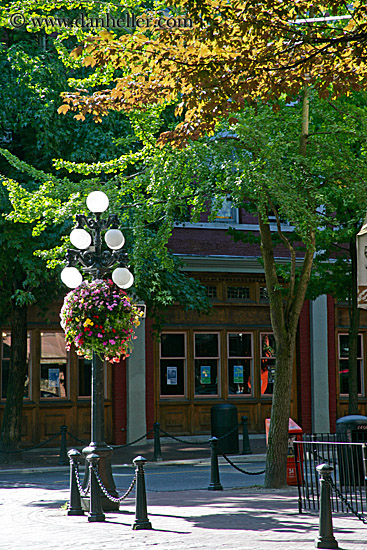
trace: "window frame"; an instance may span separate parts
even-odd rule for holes
[[[337,366],[338,388],[339,398],[348,398],[349,394],[347,393],[341,393],[340,372],[340,361],[349,361],[349,356],[341,358],[340,340],[340,336],[349,336],[347,332],[337,332],[337,350],[338,354],[337,361]],[[361,357],[357,356],[357,361],[360,361],[360,373],[361,389],[361,393],[358,393],[358,397],[365,397],[366,395],[365,389],[364,370],[364,333],[359,331],[357,336],[361,338],[361,345],[360,356]],[[349,364],[348,366],[348,374],[349,372]],[[358,353],[358,346],[357,351]]]
[[[274,337],[274,333],[270,331],[260,331],[259,336],[259,343],[260,351],[259,356],[260,362],[259,360],[260,387],[260,398],[263,399],[272,399],[273,395],[273,391],[272,393],[265,394],[267,393],[261,393],[261,369],[262,361],[265,360],[270,359],[274,359],[275,361],[275,370],[276,368],[276,355],[273,355],[270,357],[263,356],[262,347],[262,340],[263,336],[270,336],[270,335]],[[274,384],[275,380],[275,376],[273,381],[272,384]]]
[[[42,364],[42,360],[48,358],[43,358],[42,353],[42,336],[46,334],[60,334],[64,336],[64,333],[61,331],[53,330],[42,330],[39,334],[39,382],[38,380],[39,388],[39,396],[40,402],[50,402],[70,400],[70,390],[71,392],[70,383],[70,352],[66,351],[65,373],[66,375],[66,396],[59,396],[55,395],[54,397],[49,396],[41,396]],[[48,359],[58,359],[58,357],[51,357]]]
[[[233,202],[230,198],[226,198],[224,199],[223,199],[221,208],[219,209],[218,210],[214,219],[214,223],[223,223],[238,224],[239,222],[239,209],[236,207],[232,206]],[[227,205],[230,210],[230,217],[222,216],[218,216],[219,212],[223,209],[225,204]]]
[[[160,332],[159,347],[159,395],[160,399],[186,399],[188,395],[188,389],[187,364],[188,353],[187,346],[188,336],[186,331],[166,331],[168,330]],[[166,360],[183,360],[184,364],[184,375],[183,379],[184,383],[184,394],[165,394],[161,393],[162,386],[161,383],[161,359]],[[176,334],[184,334],[184,350],[185,354],[184,357],[162,357],[162,336],[169,334],[171,335]]]
[[[23,397],[23,401],[31,401],[32,397],[32,341],[33,337],[32,332],[33,331],[27,330],[27,353],[28,373],[27,372],[28,379],[28,395]],[[3,390],[3,371],[2,367],[3,359],[3,343],[4,335],[10,335],[11,340],[11,333],[10,329],[2,329],[0,337],[0,402],[5,403],[7,398],[2,396]],[[9,357],[9,368],[10,366],[10,355]],[[28,341],[29,343],[29,351],[28,348]],[[10,349],[11,351],[11,344]]]
[[[254,333],[250,331],[241,331],[227,331],[227,355],[226,353],[227,361],[227,388],[228,398],[234,398],[236,399],[241,398],[254,398],[254,337]],[[229,361],[232,359],[243,359],[250,360],[250,383],[251,381],[250,393],[242,393],[236,394],[230,393],[229,374]],[[236,335],[238,334],[246,334],[250,335],[251,339],[251,357],[239,356],[231,356],[229,352],[230,352],[229,339],[230,335]]]
[[[222,389],[221,384],[221,378],[222,374],[221,369],[221,331],[194,331],[193,334],[193,393],[193,399],[208,399],[217,398],[221,396]],[[202,360],[200,359],[217,360],[217,393],[209,394],[197,394],[196,391],[195,379],[196,377],[196,360]],[[206,357],[196,357],[196,346],[195,335],[203,335],[205,334],[214,334],[217,336],[218,350],[218,356]]]

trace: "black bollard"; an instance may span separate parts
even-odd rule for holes
[[[249,438],[248,431],[248,420],[247,416],[242,416],[241,419],[242,424],[243,444],[242,451],[242,455],[252,454]]]
[[[68,464],[67,445],[67,426],[64,425],[60,427],[61,436],[60,447],[60,452],[58,464],[61,465],[66,465]]]
[[[333,467],[327,464],[323,464],[316,467],[320,477],[320,500],[319,523],[319,534],[315,541],[315,547],[322,549],[338,549],[338,543],[334,537],[333,532],[331,502],[331,472],[333,471]]]
[[[160,425],[157,421],[153,424],[154,432],[154,461],[162,461],[161,449],[160,440]]]
[[[72,449],[67,453],[69,458],[70,464],[70,497],[67,514],[69,516],[77,516],[84,515],[81,505],[81,501],[78,484],[77,485],[76,475],[78,472],[78,467],[82,456],[80,452],[76,449]]]
[[[367,447],[365,443],[362,444],[362,449],[363,465],[364,477],[366,485],[367,485]]]
[[[141,456],[137,456],[133,461],[136,468],[136,510],[135,521],[132,527],[134,531],[135,530],[148,530],[152,529],[152,525],[148,519],[147,510],[146,490],[145,485],[144,464],[146,463],[146,459]]]
[[[224,490],[220,482],[218,462],[218,438],[213,437],[209,440],[211,451],[211,480],[208,489],[212,491],[217,490]]]
[[[101,522],[105,521],[105,516],[102,509],[100,490],[99,484],[95,472],[95,468],[97,468],[99,457],[96,453],[92,453],[86,456],[89,463],[90,494],[90,507],[88,515],[88,522]]]

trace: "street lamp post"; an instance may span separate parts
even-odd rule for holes
[[[118,287],[125,289],[133,285],[134,277],[126,267],[127,261],[127,254],[121,251],[125,241],[122,232],[118,229],[119,221],[117,215],[109,215],[106,220],[100,216],[109,206],[108,197],[102,191],[94,191],[88,195],[86,203],[88,208],[94,216],[87,216],[80,214],[76,215],[77,227],[73,229],[70,235],[71,243],[77,248],[66,250],[67,265],[61,273],[61,279],[69,288],[75,288],[82,283],[82,275],[75,266],[80,264],[85,272],[95,279],[100,279],[117,264],[120,265],[112,271],[112,279]],[[104,442],[104,363],[98,354],[93,351],[92,360],[91,430],[91,443],[82,451],[85,456],[96,452],[100,457],[98,464],[99,474],[105,487],[112,496],[117,497],[117,493],[111,470],[111,460],[113,449]],[[103,510],[113,510],[118,509],[119,505],[103,497]],[[89,480],[89,469],[87,468],[83,486],[87,487]],[[104,238],[109,249],[102,250],[102,234],[105,230]],[[88,510],[88,502],[83,502],[84,507]]]

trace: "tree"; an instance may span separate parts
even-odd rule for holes
[[[60,243],[61,236],[70,226],[70,222],[53,223],[43,232],[34,232],[34,223],[19,225],[11,218],[12,210],[9,194],[3,184],[17,178],[30,193],[35,189],[38,175],[37,169],[24,171],[21,162],[8,152],[10,151],[39,168],[50,167],[53,156],[63,156],[71,160],[83,152],[85,159],[97,160],[109,154],[116,155],[118,148],[112,143],[113,129],[118,133],[125,127],[127,133],[129,126],[126,117],[119,117],[120,122],[110,120],[105,128],[99,128],[92,123],[89,128],[75,127],[75,120],[60,117],[57,112],[59,94],[67,85],[68,69],[64,67],[50,41],[48,45],[36,35],[14,30],[4,33],[4,27],[0,30],[5,38],[0,48],[0,97],[4,107],[0,116],[0,144],[7,148],[0,151],[0,205],[1,219],[0,256],[2,265],[0,316],[2,326],[10,324],[12,339],[9,376],[7,384],[7,397],[2,420],[0,446],[8,452],[2,456],[3,461],[19,458],[19,454],[12,455],[10,451],[16,450],[20,440],[24,387],[27,371],[27,307],[37,301],[45,305],[55,298],[61,287],[56,274],[46,268],[46,261],[34,255],[37,250],[46,250]],[[74,142],[74,149],[70,151],[70,141]]]
[[[348,374],[349,398],[348,414],[358,414],[358,362],[357,357],[359,322],[359,310],[357,306],[357,270],[356,237],[364,219],[367,207],[367,201],[365,183],[367,175],[366,170],[366,122],[365,93],[357,93],[346,99],[320,106],[316,104],[313,109],[316,122],[316,133],[334,161],[327,163],[323,163],[320,175],[328,185],[326,190],[329,195],[330,208],[323,207],[323,230],[317,234],[317,251],[314,262],[314,271],[308,290],[308,296],[313,298],[321,293],[327,293],[342,301],[348,301],[350,322],[349,329],[349,370]],[[330,181],[335,181],[337,185],[330,185]]]
[[[185,117],[172,130],[161,134],[159,141],[182,147],[206,134],[212,135],[219,121],[233,114],[229,121],[234,127],[243,147],[250,152],[243,172],[254,189],[243,189],[243,178],[240,177],[241,203],[252,196],[258,213],[266,282],[269,294],[271,319],[277,347],[277,372],[273,400],[267,459],[266,485],[276,487],[285,484],[285,474],[291,374],[298,321],[310,276],[315,248],[315,237],[319,222],[317,207],[327,200],[307,155],[308,117],[308,94],[312,86],[321,97],[336,97],[353,89],[362,89],[366,82],[365,66],[360,62],[366,33],[366,7],[357,2],[347,7],[340,1],[328,2],[334,12],[352,16],[347,23],[343,20],[333,25],[301,23],[296,20],[305,16],[314,5],[307,0],[289,4],[275,0],[263,2],[216,2],[209,0],[199,3],[184,0],[172,3],[173,13],[185,12],[195,23],[194,29],[177,28],[150,34],[142,31],[116,38],[110,33],[102,32],[99,37],[90,38],[73,52],[75,56],[83,55],[86,66],[122,68],[125,74],[118,77],[114,88],[87,94],[83,92],[64,93],[64,104],[59,111],[78,110],[77,118],[82,119],[91,112],[98,122],[111,110],[127,112],[154,103],[165,105],[175,102],[177,115]],[[262,116],[261,101],[271,104],[275,110],[280,109],[283,97],[287,103],[295,99],[301,91],[303,95],[303,121],[299,140],[293,139],[293,153],[288,152],[287,162],[283,162],[266,141],[260,151],[257,145],[264,135],[274,141],[278,138],[257,125]],[[286,297],[276,270],[273,245],[268,218],[270,213],[276,217],[279,235],[290,256],[290,275]],[[296,250],[281,228],[282,215],[291,221],[304,245],[303,267],[298,274],[296,268]],[[244,123],[240,113],[246,102],[255,105],[261,114],[252,117],[257,134],[251,126]],[[279,120],[275,127],[281,136],[283,131]]]
[[[6,402],[2,422],[0,442],[0,450],[6,450],[7,454],[0,456],[3,461],[16,460],[19,456],[10,452],[16,450],[20,440],[23,398],[26,379],[28,373],[27,352],[27,316],[28,306],[34,303],[38,300],[46,305],[49,301],[56,297],[60,286],[55,278],[55,274],[46,269],[46,262],[34,256],[34,250],[52,245],[55,239],[59,239],[62,228],[57,227],[37,238],[32,237],[32,228],[29,224],[22,227],[5,219],[4,214],[10,211],[10,204],[0,176],[0,211],[2,215],[0,219],[1,233],[0,241],[1,267],[1,290],[0,317],[2,326],[9,324],[11,333],[11,344],[10,367],[7,385]]]
[[[68,77],[88,81],[90,71],[67,59],[63,62],[62,36],[47,36],[42,30],[37,33],[12,30],[7,16],[0,31],[4,39],[0,49],[0,97],[4,108],[0,115],[0,193],[0,226],[1,290],[0,317],[2,326],[9,324],[12,336],[11,357],[6,401],[1,429],[0,448],[8,452],[0,456],[5,460],[15,460],[21,456],[10,452],[17,449],[20,439],[24,386],[27,370],[27,306],[36,303],[46,305],[63,292],[57,271],[47,269],[47,262],[57,267],[50,250],[57,248],[58,258],[62,257],[64,243],[63,236],[70,231],[73,215],[81,203],[76,199],[84,188],[86,194],[99,184],[103,162],[113,159],[116,165],[123,165],[127,172],[139,161],[140,142],[138,131],[134,132],[127,116],[116,114],[97,127],[92,120],[84,124],[76,123],[72,116],[60,117],[57,113],[60,92],[68,87]],[[164,269],[160,258],[151,256],[142,268],[141,279],[149,280],[152,284],[142,288],[141,294],[156,311],[156,318],[159,322],[159,311],[179,296],[188,308],[208,309],[208,302],[201,286],[181,273],[173,274]],[[72,164],[79,160],[99,165],[98,177],[84,177],[76,173],[70,178],[57,176],[63,168],[53,167],[52,161],[55,157],[64,159],[65,163]],[[37,197],[56,185],[58,192],[52,201],[42,200],[37,204]],[[29,214],[19,223],[18,212],[24,210],[24,202],[29,207]],[[156,238],[157,226],[150,224],[151,239]],[[93,76],[93,85],[98,85],[100,79]],[[103,82],[108,81],[108,74],[100,77]],[[150,295],[153,287],[157,295]],[[159,120],[159,128],[165,121]],[[115,182],[109,186],[114,190]],[[123,154],[124,160],[117,160]]]

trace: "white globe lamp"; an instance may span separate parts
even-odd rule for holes
[[[107,196],[104,192],[100,191],[93,191],[87,196],[86,202],[88,209],[92,212],[97,213],[101,213],[108,209],[109,204],[109,200]]]
[[[134,279],[134,278],[131,272],[126,268],[117,268],[113,271],[112,275],[112,279],[115,284],[120,288],[125,289],[129,288],[133,285]]]
[[[106,232],[105,237],[106,244],[110,247],[108,248],[110,248],[114,250],[120,249],[124,245],[125,241],[124,237],[122,233],[119,229],[110,229]]]
[[[79,286],[82,282],[83,280],[82,274],[79,272],[77,268],[73,267],[66,267],[62,270],[61,275],[61,279],[64,284],[70,288],[75,288]]]
[[[70,240],[73,245],[77,248],[82,250],[86,249],[90,246],[92,241],[91,236],[87,231],[81,228],[74,228],[70,234]]]

